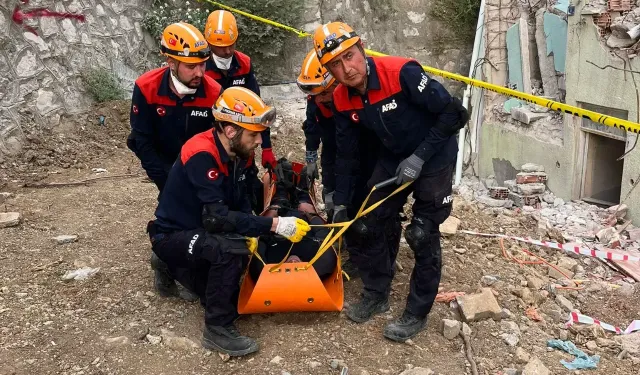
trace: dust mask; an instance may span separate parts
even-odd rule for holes
[[[190,88],[182,83],[175,75],[172,70],[171,73],[171,77],[175,90],[181,95],[188,95],[195,94],[197,90],[198,89],[194,89]]]
[[[218,56],[214,54],[212,54],[213,59],[217,67],[222,70],[229,70],[233,58],[233,54],[231,57],[227,58],[223,58]]]

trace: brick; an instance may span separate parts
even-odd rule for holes
[[[522,207],[527,206],[536,207],[540,202],[541,204],[541,199],[539,195],[525,196],[510,191],[509,195],[509,199],[514,202],[517,207]]]
[[[547,181],[547,177],[546,173],[542,172],[534,172],[530,173],[522,172],[516,175],[516,184],[523,184],[540,183],[544,183]]]
[[[501,320],[502,314],[502,310],[490,288],[483,288],[481,293],[461,296],[456,298],[462,314],[462,316],[466,322],[478,321],[488,319],[490,318],[497,321]]]
[[[505,187],[493,187],[489,188],[489,196],[494,199],[503,200],[508,199],[509,190]]]
[[[4,228],[8,227],[17,226],[20,222],[21,217],[20,213],[16,212],[9,212],[5,213],[0,213],[0,228]]]

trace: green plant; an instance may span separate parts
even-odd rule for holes
[[[449,41],[449,46],[451,41],[467,43],[472,42],[475,35],[478,15],[480,7],[481,0],[433,0],[431,10],[431,16],[435,19],[442,22],[447,25],[446,37]]]
[[[103,68],[99,68],[90,70],[82,76],[85,87],[96,102],[103,102],[113,100],[119,100],[124,98],[124,91],[114,76],[107,70]]]
[[[251,57],[254,62],[253,66],[259,77],[261,62],[281,55],[286,40],[291,37],[290,32],[235,14],[239,30],[238,49]],[[219,8],[204,0],[183,2],[175,0],[154,0],[151,9],[144,18],[142,24],[146,31],[159,41],[162,32],[166,26],[174,22],[183,21],[191,24],[200,30],[204,30],[208,15]],[[299,24],[303,8],[303,2],[298,0],[223,0],[222,4],[271,20],[295,27]]]

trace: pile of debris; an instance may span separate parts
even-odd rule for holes
[[[611,48],[619,48],[623,49],[630,48],[634,49],[640,39],[640,7],[632,9],[636,4],[632,4],[629,0],[599,0],[590,2],[582,9],[582,15],[592,15],[601,36],[606,39],[607,46]]]

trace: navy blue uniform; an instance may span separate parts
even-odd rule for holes
[[[138,78],[135,83],[132,98],[132,103],[130,115],[131,133],[127,141],[127,145],[141,161],[142,166],[151,180],[156,184],[159,190],[163,190],[170,169],[177,157],[183,144],[194,135],[212,128],[213,124],[212,108],[219,96],[221,91],[220,85],[208,77],[204,77],[195,94],[179,98],[170,88],[170,70],[168,66],[149,71]]]
[[[303,129],[305,136],[305,144],[307,152],[314,151],[317,153],[322,142],[322,156],[320,161],[322,169],[322,182],[326,192],[331,192],[335,190],[335,168],[336,156],[335,125],[331,109],[322,104],[318,104],[313,96],[309,96],[307,100],[306,114],[306,118],[303,124]]]
[[[205,323],[222,327],[231,323],[237,316],[236,306],[243,261],[243,257],[230,251],[234,246],[244,246],[244,240],[239,244],[224,237],[222,231],[214,233],[205,229],[203,214],[205,206],[213,209],[208,212],[231,226],[233,234],[253,237],[269,234],[274,219],[252,215],[249,197],[246,190],[247,172],[252,161],[236,159],[230,160],[214,129],[197,135],[185,143],[178,159],[173,166],[155,214],[157,218],[150,231],[154,253],[168,265],[173,277],[183,285],[199,295],[205,307]]]
[[[362,95],[353,89],[340,84],[334,93],[337,146],[336,189],[334,199],[335,205],[350,205],[360,163],[358,156],[361,149],[369,146],[359,141],[358,129],[365,128],[374,132],[382,146],[368,188],[395,175],[401,161],[413,154],[425,161],[420,174],[411,186],[388,200],[361,221],[369,229],[355,261],[360,269],[365,294],[375,299],[385,299],[390,291],[401,228],[397,216],[410,193],[414,195],[413,219],[406,232],[407,240],[414,252],[416,263],[412,274],[406,310],[416,316],[425,317],[431,309],[437,292],[441,270],[441,251],[438,226],[450,215],[452,166],[456,158],[457,144],[455,137],[445,131],[455,127],[460,121],[460,113],[452,109],[453,99],[440,83],[427,76],[416,60],[394,57],[367,58],[369,72],[366,92]],[[369,205],[389,195],[397,186],[391,186],[373,192]],[[416,230],[423,234],[418,241],[410,240],[408,233]]]

